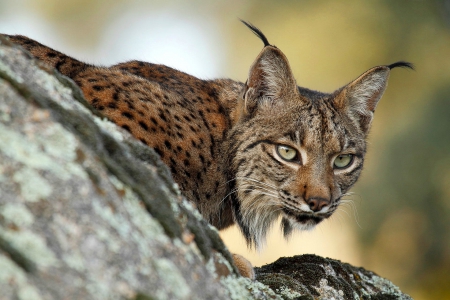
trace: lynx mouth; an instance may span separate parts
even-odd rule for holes
[[[283,210],[287,217],[294,220],[298,223],[305,225],[312,225],[312,226],[316,225],[322,221],[327,217],[325,216],[316,215],[309,213],[303,213],[294,211],[288,208],[284,207]]]

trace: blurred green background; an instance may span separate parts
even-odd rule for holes
[[[275,229],[261,253],[247,252],[243,240],[234,228],[222,234],[232,251],[244,253],[256,266],[270,262],[281,256],[311,252],[363,266],[391,280],[416,299],[450,299],[450,1],[408,1],[404,0],[356,1],[236,1],[118,1],[0,0],[0,32],[24,34],[84,61],[105,65],[131,59],[163,63],[203,78],[229,77],[244,82],[250,65],[263,46],[239,21],[239,17],[259,26],[272,44],[277,45],[288,57],[299,85],[313,89],[329,92],[345,84],[372,66],[406,60],[415,63],[416,72],[398,69],[392,71],[388,88],[376,111],[369,143],[369,150],[363,175],[353,190],[354,207],[343,207],[340,213],[312,232],[298,233],[288,242],[283,241]]]

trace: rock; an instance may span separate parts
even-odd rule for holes
[[[287,258],[283,257],[272,263],[256,269],[257,276],[257,280],[267,285],[277,293],[282,296],[286,295],[286,299],[291,299],[297,297],[296,299],[374,299],[382,300],[395,299],[413,299],[402,293],[399,288],[386,279],[380,277],[374,273],[339,261],[314,255],[301,255]]]
[[[336,299],[357,295],[362,299],[394,299],[395,295],[406,298],[394,285],[372,273],[327,259],[309,256],[285,258],[258,270],[258,283],[238,276],[230,255],[217,233],[181,195],[168,170],[153,150],[142,144],[91,109],[78,88],[72,81],[33,59],[25,52],[0,35],[0,299],[295,299],[317,299],[334,295]],[[338,275],[335,281],[331,277],[334,273]],[[286,268],[286,264],[297,267]]]

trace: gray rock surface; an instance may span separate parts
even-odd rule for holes
[[[412,299],[407,295],[403,294],[398,287],[388,280],[362,268],[358,268],[339,261],[314,255],[301,255],[287,258],[283,257],[272,263],[256,269],[257,280],[271,287],[276,293],[286,297],[288,299],[297,293],[302,296],[297,299],[371,299],[375,300],[404,299],[402,300]]]
[[[304,280],[295,269],[279,268],[279,262],[258,269],[258,280],[268,285],[237,276],[228,251],[219,237],[217,231],[203,220],[200,215],[180,194],[167,169],[155,153],[91,109],[84,99],[80,91],[70,80],[32,59],[29,55],[0,36],[0,299],[328,299],[331,294],[336,299],[346,299],[348,295],[356,295],[362,299],[409,299],[387,280],[345,264],[346,272],[353,272],[353,277],[338,275],[336,283],[328,277],[334,275],[327,266],[336,267],[334,261],[318,258],[306,268],[300,262],[297,266],[314,274],[315,280]],[[365,288],[364,292],[354,283],[356,279]],[[286,259],[296,264],[300,257]],[[382,284],[374,283],[374,278],[378,278]]]

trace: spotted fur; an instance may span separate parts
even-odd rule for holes
[[[390,70],[395,67],[412,67],[404,62],[372,68],[347,85],[330,94],[313,91],[297,86],[287,59],[277,47],[271,45],[259,29],[247,23],[246,24],[265,44],[250,69],[247,82],[243,83],[226,79],[202,80],[168,67],[139,61],[131,61],[107,67],[95,66],[83,63],[23,36],[8,36],[12,41],[19,44],[40,60],[47,63],[76,82],[91,105],[142,142],[155,150],[169,167],[175,180],[186,197],[196,205],[205,218],[220,230],[237,222],[249,244],[256,246],[263,245],[268,228],[281,216],[283,230],[286,236],[294,229],[308,229],[332,215],[339,205],[341,198],[357,180],[363,167],[367,136],[376,106],[386,87]],[[344,169],[338,169],[332,165],[336,157],[342,154],[353,154],[352,164]],[[286,161],[278,152],[280,145],[291,147],[297,154],[296,161]]]

